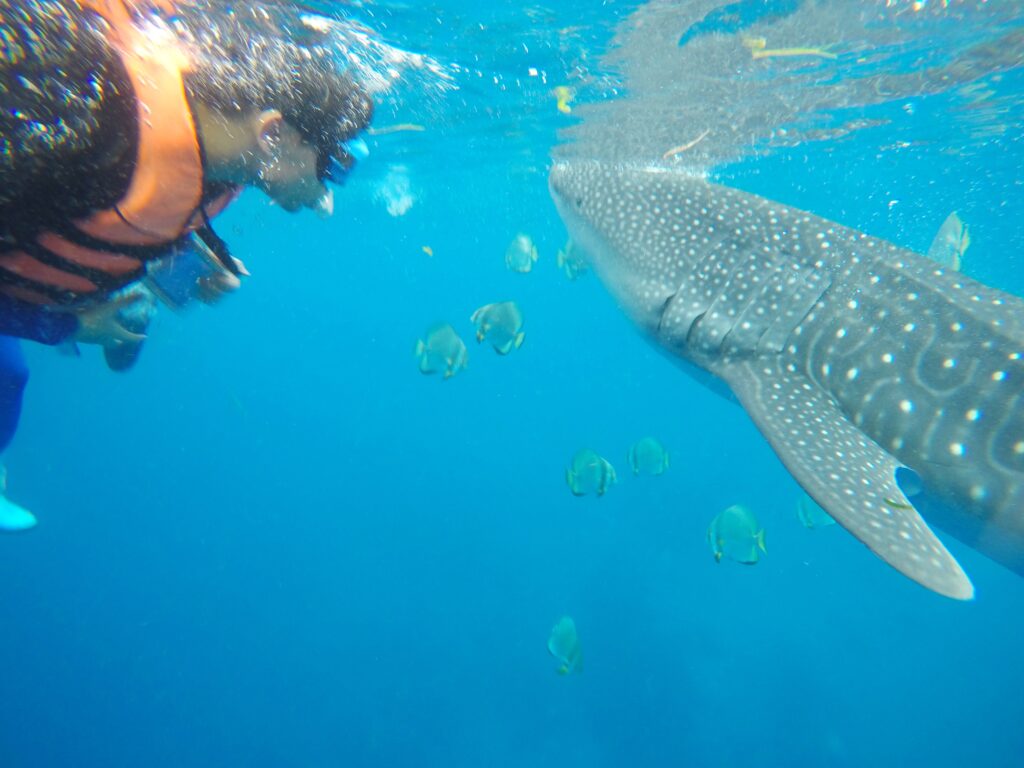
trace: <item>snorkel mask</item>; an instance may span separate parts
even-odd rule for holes
[[[356,137],[332,147],[328,146],[321,146],[318,151],[316,173],[318,180],[326,185],[328,181],[337,186],[343,185],[347,177],[357,160],[362,160],[369,156],[369,149],[364,139]],[[323,218],[327,218],[333,214],[333,189],[328,187],[325,195],[319,200],[315,210],[317,214]]]

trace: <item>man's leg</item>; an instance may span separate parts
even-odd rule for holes
[[[14,436],[20,418],[23,390],[30,374],[18,339],[6,336],[0,336],[0,453],[6,448]],[[6,490],[6,470],[0,465],[2,480],[0,487],[0,531],[20,531],[36,526],[36,519],[30,512],[7,499],[3,494]]]

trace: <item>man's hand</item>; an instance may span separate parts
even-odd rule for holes
[[[117,314],[122,310],[135,304],[145,298],[144,294],[133,292],[101,304],[84,308],[76,312],[79,326],[73,337],[73,341],[110,347],[127,342],[138,343],[146,339],[145,334],[134,333],[123,326]]]
[[[226,295],[238,289],[242,285],[239,276],[222,269],[213,274],[196,279],[195,298],[207,304],[214,304]],[[233,260],[238,270],[239,275],[248,277],[250,274],[240,259],[234,258]]]

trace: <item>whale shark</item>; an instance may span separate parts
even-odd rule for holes
[[[963,601],[975,595],[970,579],[925,520],[1020,574],[1024,569],[1024,300],[981,284],[909,250],[817,216],[704,178],[656,165],[611,164],[582,159],[557,161],[548,175],[551,194],[572,239],[627,314],[648,337],[710,385],[724,385],[746,411],[792,476],[823,509],[885,562],[924,587]]]

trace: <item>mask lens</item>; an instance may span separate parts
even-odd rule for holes
[[[342,150],[337,150],[342,156],[338,157],[323,151],[318,158],[317,171],[318,178],[322,182],[329,181],[339,185],[343,184],[354,162],[353,158]]]
[[[328,181],[341,185],[354,165],[357,159],[364,159],[369,155],[369,150],[364,140],[357,138],[338,145],[321,145],[318,150],[316,171],[318,180],[324,183]]]

